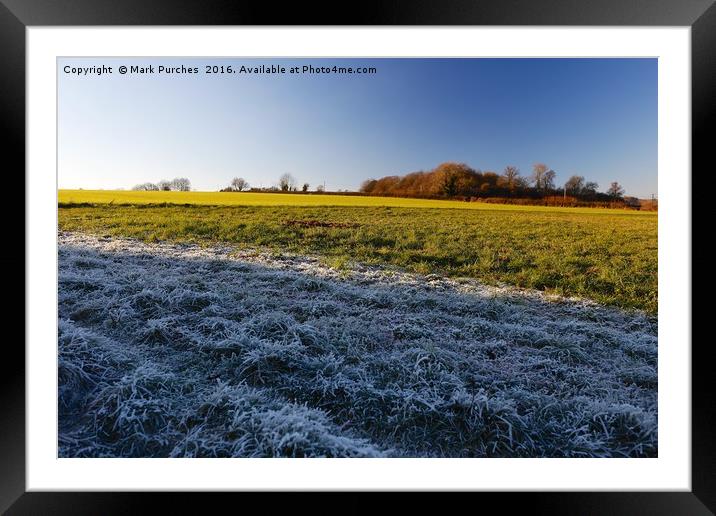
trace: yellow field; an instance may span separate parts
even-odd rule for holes
[[[641,212],[633,210],[621,210],[586,208],[570,208],[509,205],[443,200],[387,197],[349,196],[337,195],[264,193],[240,192],[202,192],[95,190],[59,190],[57,202],[69,204],[82,203],[143,204],[159,204],[163,203],[229,206],[345,206],[424,208],[449,208],[487,210],[534,211],[562,211],[572,213],[621,213],[646,216],[656,216],[656,212]]]

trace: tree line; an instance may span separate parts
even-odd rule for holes
[[[291,174],[285,173],[279,177],[278,183],[269,187],[261,188],[252,188],[248,182],[244,178],[238,177],[233,178],[228,186],[220,190],[222,192],[240,192],[244,191],[265,192],[308,192],[310,187],[309,183],[300,184]],[[315,189],[316,192],[322,193],[325,189],[323,185],[318,185]]]
[[[156,183],[149,182],[136,185],[131,190],[140,191],[191,191],[191,184],[189,178],[175,178],[170,181],[168,180],[161,180]]]
[[[517,167],[507,165],[501,174],[472,168],[464,163],[446,162],[429,171],[419,171],[400,176],[388,176],[378,179],[368,179],[361,184],[360,192],[369,195],[477,200],[489,198],[524,199],[536,200],[560,196],[563,200],[568,195],[572,200],[587,202],[623,202],[634,198],[625,198],[622,186],[616,181],[612,182],[606,192],[600,192],[597,182],[587,181],[583,176],[573,175],[560,188],[555,184],[556,172],[543,163],[535,163],[530,176],[523,176]]]
[[[446,162],[429,171],[419,171],[400,176],[395,175],[363,181],[357,194],[346,190],[345,194],[360,195],[453,199],[471,201],[499,202],[519,204],[528,204],[612,206],[620,206],[654,210],[658,207],[655,200],[648,202],[625,196],[625,189],[616,181],[612,182],[604,193],[596,182],[586,180],[583,176],[573,175],[561,186],[556,186],[556,172],[543,163],[534,164],[530,176],[523,176],[516,166],[508,166],[500,173],[475,169],[464,163]],[[300,183],[291,175],[287,173],[280,176],[277,183],[271,186],[259,188],[252,187],[244,178],[234,177],[228,186],[219,191],[226,192],[299,192],[308,193],[310,187],[308,183]],[[142,191],[191,191],[191,184],[188,178],[176,178],[155,183],[148,182],[136,185],[131,189]],[[318,185],[314,191],[318,193],[325,193],[324,185]]]

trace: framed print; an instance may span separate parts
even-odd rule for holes
[[[715,8],[708,2],[572,6],[566,2],[523,3],[506,12],[493,2],[369,6],[355,17],[265,12],[240,4],[176,2],[147,9],[133,4],[5,2],[2,8],[3,115],[10,155],[24,171],[25,212],[24,261],[8,252],[7,266],[25,269],[25,350],[6,362],[3,506],[10,514],[141,510],[152,491],[470,491],[562,514],[589,511],[708,514],[714,510],[712,408],[703,343],[693,338],[692,276],[693,171],[706,162],[706,128],[713,117]],[[369,503],[353,494],[351,510],[364,511]],[[178,492],[174,503],[196,503]]]

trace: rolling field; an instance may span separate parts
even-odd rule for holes
[[[193,192],[102,192],[116,202],[100,203],[93,192],[81,192],[83,201],[94,200],[95,205],[67,203],[75,195],[75,191],[60,191],[59,226],[61,230],[137,238],[149,242],[168,241],[207,244],[226,243],[245,248],[254,247],[320,256],[330,264],[340,267],[352,262],[393,266],[417,273],[472,277],[491,284],[503,283],[568,296],[577,296],[624,308],[636,308],[656,313],[658,303],[657,286],[657,214],[629,211],[494,205],[448,201],[338,196],[313,196],[282,194],[220,194]],[[344,202],[352,205],[305,206],[301,205],[203,205],[199,203],[214,198],[245,200],[249,202]],[[182,205],[149,203],[164,194],[176,194],[175,199],[195,204]],[[124,204],[139,194],[147,194],[145,204]],[[431,207],[401,206],[405,201]],[[376,204],[371,206],[354,205],[368,202]],[[439,208],[447,203],[453,208]]]
[[[592,208],[571,208],[507,205],[447,200],[404,198],[398,197],[378,197],[349,195],[309,194],[207,192],[151,191],[84,190],[58,190],[58,204],[67,205],[86,203],[91,204],[139,205],[148,204],[186,204],[216,206],[308,206],[381,207],[467,209],[497,211],[501,210],[510,211],[585,213],[624,213],[634,216],[653,216],[653,213],[628,210],[596,209]]]
[[[63,457],[658,457],[657,215],[623,211],[534,207],[370,197],[210,193],[61,191],[58,214],[59,302],[59,455]]]

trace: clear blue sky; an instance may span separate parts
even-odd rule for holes
[[[66,58],[58,60],[59,188],[109,189],[129,188],[138,183],[187,176],[196,190],[218,190],[236,176],[245,177],[252,186],[271,186],[283,172],[314,186],[325,181],[328,190],[357,189],[364,179],[431,169],[444,161],[460,161],[482,170],[502,171],[506,165],[515,165],[527,176],[535,162],[544,162],[556,171],[558,185],[575,173],[597,182],[604,191],[612,180],[620,181],[629,196],[647,197],[657,193],[657,59],[264,59]],[[241,65],[279,64],[285,66],[376,66],[377,74],[185,75],[120,75],[116,70],[120,65],[165,66]],[[62,72],[64,67],[103,65],[113,66],[113,74],[79,76]]]

